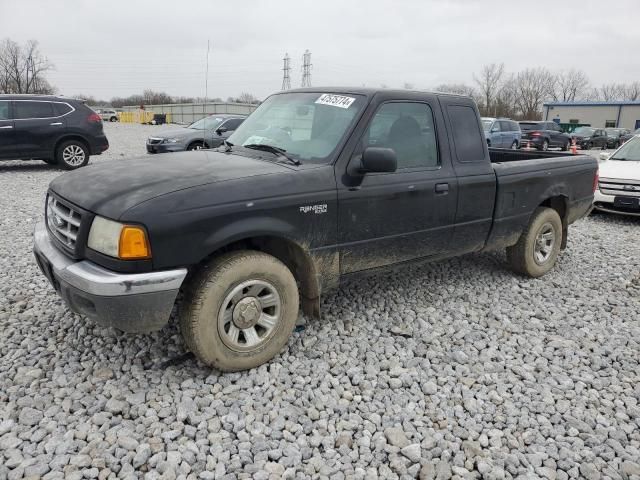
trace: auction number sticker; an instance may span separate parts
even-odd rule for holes
[[[316,104],[320,104],[333,106],[346,109],[355,101],[355,97],[350,97],[338,95],[330,94],[322,94],[315,102]]]

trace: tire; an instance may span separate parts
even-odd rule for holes
[[[195,276],[186,289],[180,316],[180,327],[188,349],[207,365],[223,371],[239,371],[256,367],[268,361],[278,354],[286,344],[298,318],[299,300],[297,284],[291,271],[278,259],[262,252],[245,250],[226,253],[207,264]]]
[[[564,143],[562,147],[562,151],[568,151],[570,147],[571,143],[571,141],[568,141]]]
[[[518,148],[518,143],[517,141],[513,141],[513,143],[512,143],[510,148],[513,150],[517,150]]]
[[[590,142],[586,144],[586,150],[591,150],[593,148],[593,144]]]
[[[50,158],[52,159],[43,159],[44,162],[50,165],[56,165],[57,163],[56,159]]]
[[[200,141],[195,141],[188,145],[187,149],[188,151],[205,149],[209,147],[207,144]]]
[[[539,207],[535,211],[528,225],[516,244],[506,249],[507,259],[512,269],[516,272],[534,278],[540,277],[552,269],[556,262],[561,248],[563,231],[561,219],[557,211],[546,207]]]
[[[61,143],[56,150],[56,163],[66,170],[73,170],[85,166],[89,160],[89,152],[87,146],[82,141],[76,140],[69,140]]]
[[[543,142],[542,146],[539,148],[543,151],[548,151],[549,146],[549,142],[546,138]]]
[[[115,117],[111,117],[110,120],[110,122],[117,122],[118,120],[118,118],[114,116]]]

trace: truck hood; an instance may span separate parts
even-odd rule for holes
[[[51,182],[50,188],[54,193],[84,209],[116,220],[128,209],[152,198],[180,190],[213,183],[249,177],[290,172],[290,167],[260,159],[214,151],[189,151],[102,162],[61,175]]]
[[[607,160],[599,163],[599,177],[603,179],[637,180],[640,180],[640,161],[625,161]]]

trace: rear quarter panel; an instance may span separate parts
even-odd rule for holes
[[[571,224],[589,212],[593,199],[593,183],[597,168],[597,160],[587,155],[523,160],[515,162],[493,164],[497,179],[496,200],[493,227],[487,243],[487,248],[499,248],[515,244],[536,208],[551,198],[560,197],[565,201],[566,208],[565,223]]]

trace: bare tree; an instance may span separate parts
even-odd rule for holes
[[[549,70],[543,67],[537,67],[539,68],[527,69],[518,73],[514,79],[514,86],[516,97],[516,104],[521,113],[524,118],[529,119],[539,118],[541,114],[541,109],[543,101],[551,97],[554,84],[554,77]]]
[[[551,93],[553,97],[554,101],[569,102],[582,99],[589,93],[589,80],[585,73],[580,70],[573,69],[568,71],[562,72],[554,76],[553,88]]]
[[[260,103],[260,101],[257,97],[250,93],[246,92],[243,92],[237,97],[236,102],[238,103],[242,103],[255,104]]]
[[[636,81],[630,84],[626,85],[625,84],[623,99],[629,101],[636,101],[640,100],[640,82]]]
[[[490,110],[496,95],[500,88],[505,71],[503,62],[500,64],[492,64],[483,66],[481,71],[476,77],[475,73],[473,77],[477,85],[478,85],[485,109]]]
[[[53,68],[52,64],[43,56],[39,50],[37,41],[31,40],[22,46],[8,38],[0,42],[0,93],[52,93],[56,90],[46,81],[45,74]]]
[[[622,84],[613,83],[602,85],[599,90],[599,98],[604,101],[613,101],[620,100],[624,97],[625,93],[625,86]]]

